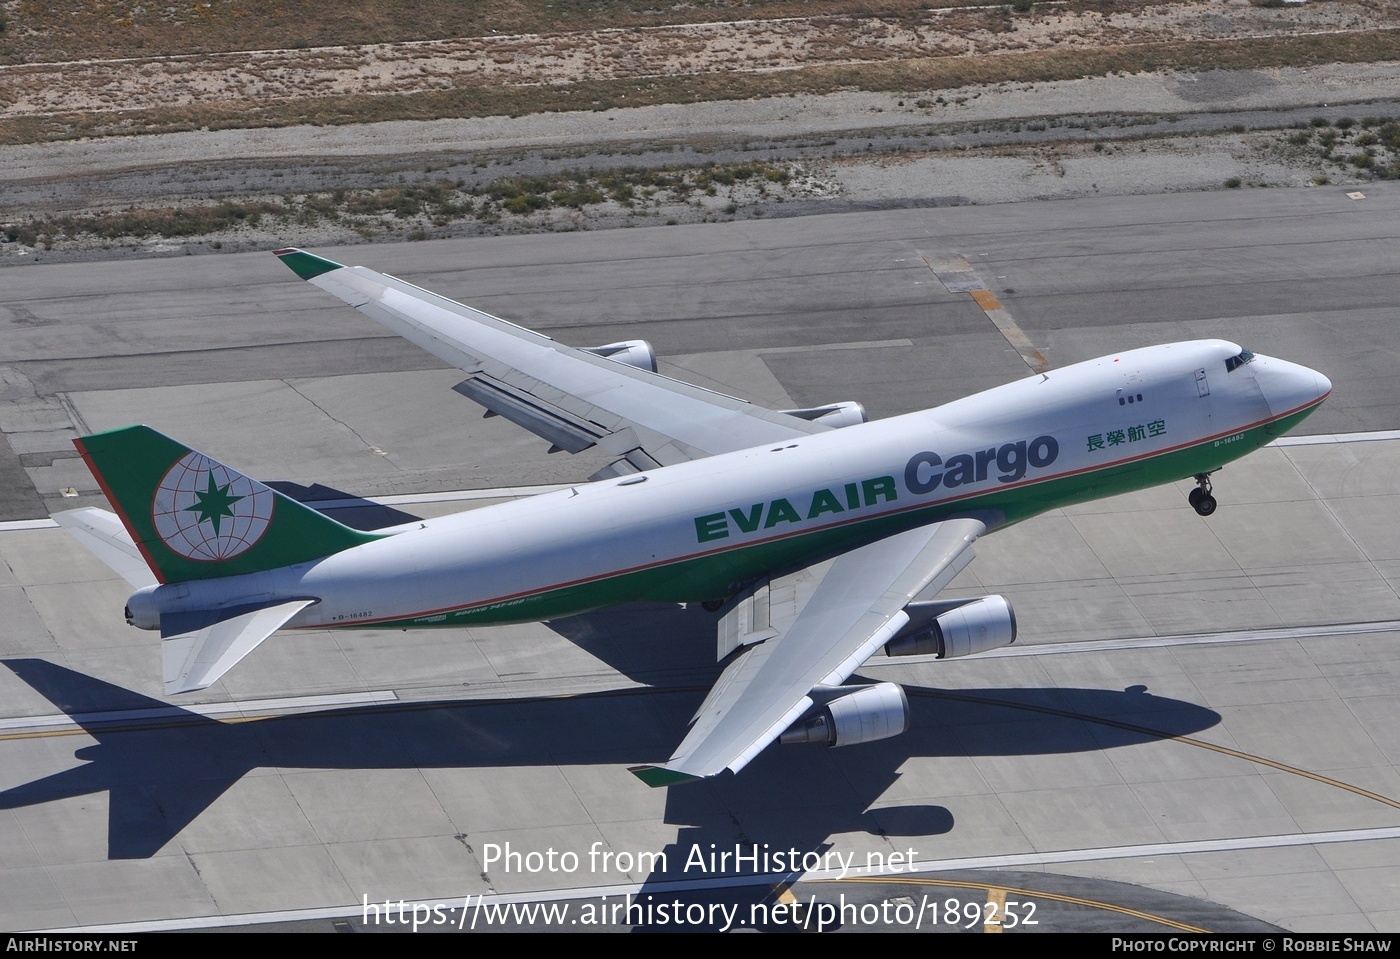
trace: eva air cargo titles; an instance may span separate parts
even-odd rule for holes
[[[892,476],[879,476],[844,484],[839,490],[821,489],[795,499],[783,498],[695,518],[697,541],[702,542],[727,538],[732,531],[751,533],[785,524],[818,519],[884,503],[893,503],[899,499],[896,481]],[[908,495],[919,496],[932,492],[941,486],[949,490],[987,481],[990,466],[998,483],[1006,484],[1022,479],[1029,465],[1039,469],[1050,466],[1058,456],[1059,446],[1052,436],[1040,436],[1029,442],[1021,441],[950,457],[945,464],[938,454],[926,451],[918,453],[909,460],[903,471],[903,486]]]
[[[875,652],[953,658],[1008,645],[1016,639],[1016,617],[1005,597],[938,598],[971,559],[977,537],[1058,506],[1194,478],[1188,502],[1204,517],[1216,510],[1210,475],[1291,429],[1326,400],[1332,385],[1322,373],[1217,339],[1130,350],[1056,369],[932,409],[872,422],[855,401],[778,412],[662,375],[651,345],[640,339],[577,349],[386,275],[289,248],[277,254],[296,274],[465,373],[454,391],[571,454],[596,447],[610,455],[609,465],[567,489],[372,531],[356,530],[144,425],[111,430],[74,441],[116,512],[90,508],[56,514],[55,519],[135,587],[124,612],[132,626],[159,631],[167,695],[206,688],[279,629],[449,627],[550,619],[637,600],[697,603],[716,613],[716,655],[725,668],[671,757],[644,756],[632,772],[654,787],[740,770],[774,741],[842,746],[898,735],[910,721],[905,691],[895,683],[846,683]]]

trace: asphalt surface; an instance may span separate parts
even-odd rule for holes
[[[964,262],[1052,366],[1151,343],[1219,335],[1326,372],[1336,393],[1303,427],[1312,440],[1258,453],[1215,477],[1221,511],[1205,522],[1185,506],[1185,484],[1054,513],[985,540],[953,592],[1001,591],[1016,602],[1023,636],[1014,653],[941,664],[871,662],[863,674],[908,685],[915,726],[905,737],[846,750],[770,749],[740,776],[669,792],[643,789],[622,767],[665,758],[712,678],[713,621],[699,610],[628,608],[540,626],[408,634],[373,631],[275,637],[213,687],[170,706],[159,694],[157,640],[120,622],[127,586],[55,529],[0,529],[0,719],[0,928],[366,922],[365,902],[562,901],[704,892],[712,902],[781,902],[768,870],[689,862],[694,852],[796,849],[871,863],[911,849],[915,876],[963,903],[1035,893],[1053,924],[1030,930],[1171,928],[1395,931],[1400,829],[1397,662],[1396,442],[1383,437],[1339,444],[1337,436],[1400,427],[1391,371],[1400,190],[1383,183],[1350,200],[1342,189],[1276,190],[1052,202],[316,251],[394,274],[580,346],[647,337],[670,373],[777,407],[859,398],[876,417],[934,405],[1029,373],[1019,350],[966,293],[949,292],[933,268]],[[261,478],[413,500],[394,505],[426,515],[481,501],[427,502],[426,493],[579,481],[603,461],[557,454],[449,391],[460,376],[309,287],[267,254],[8,268],[0,313],[1,520],[102,501],[69,441],[78,433],[144,421]],[[903,868],[863,895],[872,902],[921,901]],[[845,886],[801,882],[796,900],[856,894]],[[552,850],[581,857],[580,867],[529,863]],[[224,710],[206,719],[187,700]]]

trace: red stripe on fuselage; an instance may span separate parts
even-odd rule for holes
[[[1034,478],[1000,486],[993,490],[985,489],[951,496],[944,499],[903,506],[851,520],[834,522],[684,555],[666,560],[618,570],[460,606],[443,607],[420,612],[358,620],[351,624],[324,623],[300,628],[336,628],[341,625],[363,626],[480,609],[503,603],[684,562],[793,538],[844,526],[852,526],[904,513],[935,508],[985,495],[1097,472],[1158,457],[1211,442],[1222,437],[1268,425],[1320,404],[1330,395],[1330,391],[1317,399],[1281,414],[1164,449],[1097,465]]]

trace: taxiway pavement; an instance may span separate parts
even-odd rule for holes
[[[295,278],[269,254],[5,268],[0,339],[0,675],[0,928],[17,930],[185,920],[200,924],[358,913],[363,902],[663,892],[733,871],[685,867],[695,849],[823,850],[861,862],[911,848],[926,875],[1043,874],[1045,889],[1098,880],[1115,903],[1145,886],[1156,910],[1171,895],[1194,917],[1242,916],[1295,931],[1400,930],[1399,547],[1400,404],[1393,370],[1400,187],[1379,183],[1354,200],[1338,189],[1264,190],[898,211],[685,227],[356,247],[319,253],[381,269],[580,346],[647,337],[672,374],[777,407],[859,398],[876,417],[930,406],[1027,374],[1026,342],[1052,366],[1146,344],[1216,335],[1323,370],[1337,389],[1295,441],[1263,450],[1215,476],[1221,510],[1205,521],[1186,506],[1186,483],[1055,512],[985,539],[954,590],[1002,592],[1015,602],[1023,636],[1013,651],[949,663],[871,661],[862,674],[909,685],[915,725],[904,737],[849,749],[771,748],[738,777],[669,791],[643,788],[624,766],[665,759],[712,677],[713,621],[699,609],[626,608],[544,625],[478,630],[280,634],[214,686],[171,705],[160,697],[157,640],[121,622],[126,585],[43,518],[48,511],[102,502],[69,440],[83,432],[144,421],[259,477],[395,499],[396,508],[428,514],[490,501],[425,494],[580,481],[603,461],[560,454],[450,392],[459,375]],[[509,868],[504,847],[521,854],[575,853],[579,868]],[[998,316],[947,278],[964,274],[996,296]]]

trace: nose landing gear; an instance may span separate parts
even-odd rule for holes
[[[1198,514],[1204,517],[1212,515],[1216,511],[1217,502],[1212,493],[1212,486],[1209,473],[1201,473],[1194,477],[1198,485],[1188,496],[1188,501]]]

